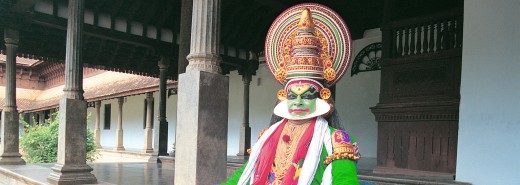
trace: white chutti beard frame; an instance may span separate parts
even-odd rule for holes
[[[294,116],[290,115],[287,102],[289,100],[284,100],[277,104],[275,108],[274,109],[274,114],[281,117],[291,120],[302,120],[311,118],[323,115],[330,111],[331,108],[329,104],[323,100],[319,98],[316,98],[316,108],[315,112],[312,113],[304,116]]]

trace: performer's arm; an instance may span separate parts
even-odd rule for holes
[[[332,184],[335,185],[358,185],[359,183],[357,176],[356,167],[355,162],[349,159],[338,159],[340,160],[336,160],[331,163],[332,167]]]
[[[332,185],[358,185],[359,183],[357,175],[357,170],[356,163],[360,156],[359,156],[357,143],[355,138],[349,135],[346,131],[340,130],[335,130],[332,136],[333,138],[333,143],[334,147],[343,147],[348,148],[347,153],[351,155],[339,158],[334,158],[331,163],[332,167]],[[349,144],[346,146],[341,144]]]

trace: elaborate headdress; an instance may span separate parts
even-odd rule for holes
[[[285,88],[279,91],[277,95],[282,105],[286,99],[289,86],[296,83],[310,85],[320,92],[320,98],[317,104],[317,112],[311,116],[323,115],[331,110],[332,105],[331,94],[329,88],[339,81],[346,71],[351,58],[351,38],[347,26],[339,15],[331,9],[323,5],[312,3],[303,3],[291,7],[278,16],[271,26],[268,32],[265,44],[265,58],[270,70],[276,79],[280,84],[285,85]],[[275,114],[286,118],[285,113],[279,113],[284,110],[278,106],[275,109]]]

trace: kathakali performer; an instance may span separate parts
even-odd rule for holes
[[[331,91],[327,88],[333,86],[345,73],[351,58],[351,39],[346,25],[339,15],[329,8],[319,4],[311,3],[304,3],[292,7],[282,13],[272,25],[268,33],[265,46],[265,53],[266,61],[276,80],[285,87],[277,93],[279,102],[274,109],[274,113],[279,119],[272,123],[270,127],[261,132],[258,140],[251,150],[249,161],[236,171],[225,184],[279,185],[322,184],[326,185],[335,184],[359,184],[357,177],[355,161],[359,159],[358,147],[354,139],[344,130],[340,129],[339,121],[334,107]]]

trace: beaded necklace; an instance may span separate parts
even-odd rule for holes
[[[285,174],[291,166],[294,155],[295,155],[298,144],[303,134],[310,124],[311,120],[303,120],[299,121],[289,120],[285,126],[281,134],[282,137],[279,140],[276,151],[273,167],[272,169],[275,174],[276,180],[280,181],[284,178]]]

